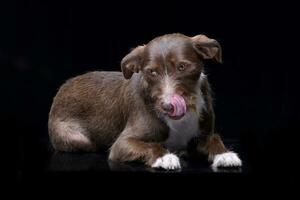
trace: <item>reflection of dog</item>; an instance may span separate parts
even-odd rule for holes
[[[241,166],[241,161],[235,153],[227,150],[218,135],[214,134],[214,114],[210,87],[206,76],[203,71],[203,60],[208,59],[213,59],[221,63],[221,49],[218,42],[203,35],[198,35],[192,38],[179,34],[169,34],[154,39],[146,45],[137,47],[124,57],[121,64],[123,75],[119,72],[92,72],[70,79],[62,86],[54,99],[49,116],[49,133],[54,149],[61,151],[95,151],[101,148],[110,148],[109,160],[121,162],[139,160],[150,166],[168,169],[177,169],[181,167],[179,159],[173,152],[177,150],[184,150],[190,141],[198,139],[197,152],[206,154],[214,167]]]

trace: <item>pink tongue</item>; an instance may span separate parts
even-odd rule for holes
[[[178,117],[184,115],[186,113],[186,109],[187,110],[185,101],[183,97],[179,95],[175,94],[172,96],[171,103],[172,104],[174,109],[172,113],[171,112],[171,116],[176,117]]]

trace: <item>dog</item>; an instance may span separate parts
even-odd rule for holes
[[[49,115],[48,127],[50,140],[55,150],[69,152],[77,151],[94,152],[104,149],[110,150],[108,160],[120,162],[140,161],[153,168],[162,168],[168,170],[177,170],[181,168],[180,160],[176,152],[185,151],[193,140],[194,150],[201,155],[205,155],[214,168],[223,167],[240,167],[242,162],[236,153],[227,149],[224,145],[219,135],[214,132],[214,124],[215,118],[211,88],[204,72],[204,64],[205,60],[211,59],[221,63],[222,59],[221,45],[215,40],[203,35],[190,37],[177,33],[164,35],[154,39],[147,44],[136,47],[121,60],[121,72],[94,71],[70,79],[63,84],[54,98]]]

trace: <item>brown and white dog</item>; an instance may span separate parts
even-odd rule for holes
[[[175,152],[186,149],[191,140],[197,141],[196,150],[199,154],[206,154],[213,167],[230,167],[241,166],[242,163],[237,154],[227,149],[218,135],[214,133],[214,112],[210,86],[203,70],[203,60],[208,59],[213,59],[221,63],[221,48],[218,42],[203,35],[198,35],[192,38],[181,34],[168,34],[154,39],[146,45],[136,47],[128,55],[124,57],[121,63],[122,72],[90,72],[71,79],[62,85],[55,98],[50,112],[48,125],[50,138],[55,149],[59,151],[82,151],[91,152],[106,148],[110,150],[109,155],[110,160],[122,162],[133,161],[141,161],[154,168],[162,168],[170,170],[181,168],[180,160]]]

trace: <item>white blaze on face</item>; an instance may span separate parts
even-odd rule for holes
[[[171,103],[172,96],[175,94],[175,89],[177,84],[176,81],[169,76],[167,75],[165,75],[162,81],[162,101],[166,103]]]
[[[187,110],[186,103],[182,95],[176,94],[176,86],[177,82],[173,79],[169,77],[171,76],[166,75],[163,80],[162,101],[164,103],[171,104],[172,106],[172,112],[168,113],[170,115],[168,116],[177,117],[181,117],[185,114]]]

